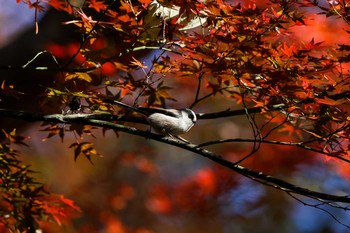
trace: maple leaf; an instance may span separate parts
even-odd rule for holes
[[[40,131],[48,131],[49,133],[46,137],[42,139],[42,141],[46,141],[50,138],[56,135],[58,135],[63,143],[64,133],[64,128],[59,126],[60,125],[55,124],[54,125],[50,125],[50,126]]]
[[[123,64],[119,62],[113,62],[114,65],[116,69],[118,69],[124,71],[128,71],[129,69],[129,67],[128,66]]]
[[[143,7],[146,9],[151,3],[152,2],[154,1],[152,0],[139,0],[139,2],[141,2]]]
[[[107,9],[107,5],[102,1],[94,0],[90,0],[90,3],[88,7],[91,8],[92,8],[98,12],[100,13],[102,9],[102,11],[103,11]]]
[[[60,198],[61,202],[65,204],[73,209],[74,209],[80,212],[81,211],[80,207],[75,204],[73,200],[67,198],[62,195],[60,195]]]
[[[93,143],[89,142],[77,142],[70,145],[69,148],[74,148],[74,160],[76,161],[80,154],[83,154],[87,158],[90,163],[92,163],[91,156],[94,155],[100,155],[93,147]]]
[[[299,129],[292,124],[288,123],[284,123],[278,131],[281,132],[287,132],[289,137],[290,137],[294,135],[296,135],[300,140],[302,137],[302,131],[303,130]]]
[[[60,10],[68,12],[70,15],[73,11],[73,10],[70,4],[68,4],[64,1],[58,0],[49,0],[48,3],[50,6],[58,10]]]
[[[93,129],[97,129],[95,127],[87,125],[82,125],[74,124],[74,125],[72,124],[70,128],[70,130],[75,131],[82,139],[83,135],[84,134],[85,134],[95,138],[94,134],[92,132]]]
[[[3,128],[2,131],[5,135],[6,138],[12,143],[18,144],[19,145],[23,145],[28,147],[28,146],[24,141],[29,139],[31,137],[24,137],[16,134],[16,129],[14,129],[9,133],[7,133]]]
[[[62,223],[61,219],[63,218],[67,218],[67,215],[73,213],[72,209],[73,210],[77,212],[81,212],[81,211],[80,207],[75,204],[72,200],[68,199],[62,195],[50,195],[43,200],[35,204],[40,204],[45,213],[45,214],[50,215],[53,219],[59,226],[63,224]]]
[[[292,43],[292,45],[288,47],[288,44],[287,46],[286,42],[282,45],[284,46],[279,49],[288,57],[291,57],[296,50],[295,44],[294,46]]]
[[[325,96],[323,99],[319,98],[317,98],[314,100],[318,103],[321,103],[322,104],[334,106],[343,104],[344,103],[345,103],[349,101],[344,99],[334,100]]]
[[[89,84],[92,80],[92,79],[90,75],[86,73],[81,72],[77,72],[77,73],[70,74],[65,77],[65,81],[74,80],[72,79],[77,79],[88,82]]]
[[[136,58],[132,57],[134,61],[131,62],[131,64],[139,67],[143,69],[148,68],[148,67],[138,60]]]

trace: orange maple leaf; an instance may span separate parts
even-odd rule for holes
[[[102,11],[105,10],[106,10],[107,6],[103,1],[94,0],[90,0],[90,3],[88,7],[91,8],[95,9],[96,11],[100,13],[101,9]]]
[[[318,103],[321,103],[322,104],[334,106],[343,104],[344,103],[348,101],[345,99],[334,100],[325,96],[323,99],[319,98],[317,98],[314,100]]]
[[[145,8],[149,7],[147,6],[153,1],[151,0],[139,0],[142,4],[143,7]]]
[[[65,11],[69,13],[72,13],[72,9],[71,5],[66,3],[65,1],[55,0],[49,0],[48,3],[51,7],[56,8],[54,9]]]

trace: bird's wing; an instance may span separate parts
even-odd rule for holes
[[[156,108],[147,108],[141,107],[137,109],[141,110],[143,112],[147,112],[148,114],[149,115],[155,113],[159,113],[169,116],[173,117],[177,117],[178,115],[178,114],[168,109]]]

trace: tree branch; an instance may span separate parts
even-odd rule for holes
[[[344,157],[317,149],[305,145],[305,142],[292,142],[278,141],[262,139],[258,141],[260,142],[258,143],[271,144],[282,146],[286,146],[295,147],[321,154],[327,156],[341,160],[350,164],[350,160]],[[204,147],[212,145],[227,143],[237,142],[248,142],[252,143],[256,142],[256,139],[249,139],[235,138],[231,138],[229,139],[225,139],[221,140],[211,141],[199,144],[198,146],[200,147]]]
[[[283,103],[277,104],[271,106],[259,107],[255,107],[236,110],[232,110],[228,109],[223,111],[211,113],[201,113],[197,114],[197,118],[200,119],[211,119],[227,117],[240,115],[244,115],[248,112],[249,113],[259,113],[264,109],[267,111],[273,111],[287,109],[288,107],[301,105],[303,104],[314,103],[316,99],[312,98],[307,98],[303,100],[289,105]],[[330,95],[326,94],[328,93],[323,93],[317,96],[317,98],[321,99],[325,97],[327,97],[333,100],[337,100],[341,99],[350,98],[350,91],[345,91],[343,92],[338,94]]]
[[[198,113],[197,116],[198,119],[212,119],[228,117],[242,115],[246,115],[248,111],[249,114],[254,113],[258,113],[260,112],[265,108],[261,107],[253,107],[251,108],[235,110],[232,110],[228,109],[223,111],[210,113]],[[285,107],[286,107],[286,105],[282,103],[283,104],[277,104],[270,107],[270,110],[280,110]]]
[[[40,121],[56,123],[75,123],[107,128],[143,137],[146,137],[160,142],[178,147],[205,157],[225,167],[251,179],[285,192],[298,194],[324,202],[335,202],[350,203],[350,196],[340,196],[314,191],[292,184],[272,176],[250,169],[227,160],[218,154],[202,148],[197,145],[180,141],[174,138],[166,137],[146,131],[139,130],[135,128],[118,124],[104,120],[95,119],[93,118],[106,117],[105,114],[73,114],[69,115],[53,114],[48,115],[44,114],[10,110],[0,109],[0,117],[7,117],[21,119],[27,121]]]
[[[126,54],[133,52],[144,50],[161,50],[170,52],[178,54],[182,54],[162,46],[140,46],[138,47],[137,47],[126,49],[115,56],[109,57],[94,65],[87,67],[78,67],[74,68],[63,66],[65,67],[56,66],[52,67],[42,66],[29,66],[28,63],[24,65],[20,66],[8,65],[1,65],[0,63],[0,70],[13,70],[26,71],[28,70],[41,72],[40,71],[62,72],[74,73],[78,72],[82,72],[84,73],[92,71],[101,68],[101,66],[107,62],[117,58],[121,57]]]

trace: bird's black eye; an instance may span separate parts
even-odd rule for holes
[[[190,119],[194,122],[196,122],[197,118],[195,114],[192,110],[188,109],[186,109],[188,114],[189,119]]]

